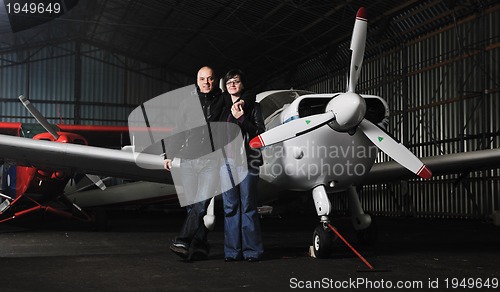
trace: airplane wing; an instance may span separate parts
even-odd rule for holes
[[[500,166],[500,149],[489,149],[435,156],[421,158],[421,161],[431,169],[434,176],[463,173],[465,172],[499,168]],[[396,162],[391,160],[390,162],[378,163],[374,164],[370,171],[363,182],[364,185],[393,181],[417,178],[417,176]]]
[[[171,175],[163,169],[163,157],[158,155],[146,154],[137,155],[131,152],[97,147],[65,143],[58,143],[30,139],[0,134],[0,157],[7,162],[14,162],[20,165],[37,167],[38,166],[52,167],[57,169],[106,176],[116,177],[154,182],[174,184]],[[483,150],[428,157],[424,157],[420,160],[430,168],[435,176],[496,168],[500,167],[500,149]],[[374,164],[370,171],[364,179],[362,184],[371,184],[417,178],[417,176],[395,161]],[[137,161],[142,165],[147,165],[149,169],[138,167]]]
[[[82,173],[116,177],[154,182],[167,183],[173,183],[172,177],[163,167],[163,156],[141,153],[141,155],[131,152],[90,146],[67,143],[58,143],[47,141],[35,140],[24,138],[5,135],[0,135],[0,158],[2,158],[7,162],[14,162],[20,165],[37,167],[41,166],[48,167],[52,167],[61,171],[72,171]],[[139,163],[147,168],[139,167]]]

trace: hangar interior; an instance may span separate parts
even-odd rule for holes
[[[29,98],[52,123],[92,125],[126,125],[129,113],[141,103],[165,92],[194,83],[197,68],[210,64],[219,74],[237,66],[245,71],[257,91],[294,88],[323,93],[345,91],[350,56],[349,43],[356,11],[361,5],[367,8],[369,25],[366,52],[357,93],[378,95],[386,100],[391,111],[389,132],[420,157],[496,148],[500,146],[500,1],[472,0],[448,1],[432,0],[378,1],[286,1],[214,0],[209,1],[151,0],[79,0],[75,7],[62,16],[39,26],[13,33],[3,28],[0,32],[0,121],[34,123],[33,119],[16,98],[21,94]],[[476,219],[490,219],[500,207],[500,168],[433,178],[429,181],[411,180],[398,183],[364,186],[360,196],[365,211],[378,215]],[[341,195],[331,197],[336,212],[342,213],[347,211],[347,199]],[[379,154],[378,162],[389,160],[384,154]]]

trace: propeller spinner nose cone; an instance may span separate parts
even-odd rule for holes
[[[327,110],[332,111],[335,115],[336,118],[333,124],[334,129],[341,131],[347,131],[359,125],[359,124],[363,119],[365,115],[366,111],[366,103],[364,99],[358,94],[354,93],[344,93],[332,99],[327,106]]]

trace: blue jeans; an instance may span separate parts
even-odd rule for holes
[[[183,225],[180,233],[176,240],[186,243],[192,248],[200,248],[204,249],[208,252],[209,247],[207,238],[208,230],[204,224],[203,218],[206,214],[206,210],[215,191],[217,186],[219,165],[217,160],[195,159],[190,160],[182,159],[180,168],[182,176],[185,195],[193,198],[204,199],[197,203],[187,206],[188,213]]]
[[[257,208],[257,194],[258,168],[252,168],[249,164],[248,173],[245,166],[235,166],[232,160],[228,160],[227,163],[223,163],[220,170],[221,178],[221,185],[222,189],[230,189],[222,194],[223,198],[224,212],[225,216],[224,223],[225,236],[224,245],[224,249],[225,257],[229,257],[237,259],[254,257],[259,259],[263,252],[263,248],[260,224]],[[231,174],[234,178],[239,177],[246,176],[239,185],[231,188],[232,184],[230,176]]]

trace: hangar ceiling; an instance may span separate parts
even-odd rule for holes
[[[290,74],[296,70],[298,64],[322,54],[327,56],[325,66],[345,66],[348,62],[339,51],[339,46],[349,41],[356,12],[360,6],[366,7],[370,24],[367,51],[374,47],[391,47],[464,16],[475,12],[480,7],[488,6],[498,1],[463,0],[459,1],[418,0],[394,1],[364,1],[288,0],[280,1],[258,0],[213,0],[209,1],[149,0],[80,0],[78,6],[61,18],[35,28],[8,36],[3,35],[0,47],[0,54],[21,48],[50,45],[73,40],[77,40],[166,69],[171,72],[191,77],[201,65],[209,64],[221,73],[233,67],[242,68],[256,84],[263,84],[276,76]],[[312,80],[318,76],[309,76]]]

